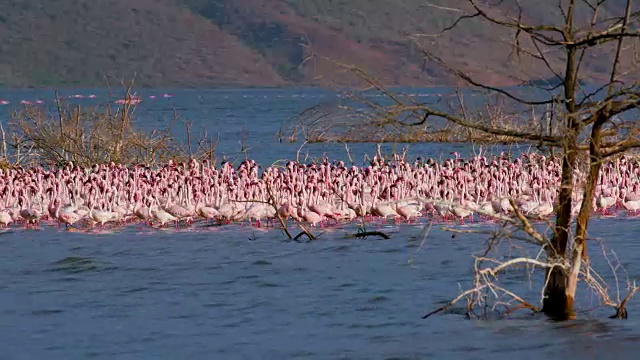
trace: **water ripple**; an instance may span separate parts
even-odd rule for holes
[[[3,235],[1,258],[0,312],[7,323],[14,324],[17,331],[3,333],[3,355],[13,359],[30,352],[33,358],[80,358],[92,352],[99,358],[129,357],[214,358],[400,358],[502,358],[544,354],[544,358],[569,360],[584,358],[567,351],[575,343],[596,354],[607,354],[615,346],[616,356],[636,358],[634,347],[640,337],[640,322],[632,317],[624,322],[584,320],[565,324],[550,323],[534,316],[501,321],[465,321],[463,307],[454,307],[425,321],[419,317],[455,297],[470,279],[471,254],[483,243],[459,238],[452,244],[448,234],[434,229],[420,251],[414,250],[407,239],[420,233],[420,228],[403,227],[393,241],[354,241],[342,239],[340,232],[328,233],[320,240],[306,244],[283,242],[276,232],[263,233],[254,241],[248,241],[244,233],[218,226],[216,234],[161,232],[152,237],[133,230],[101,235],[99,242],[90,235],[74,234],[69,239],[46,227],[38,233],[38,240],[22,241],[21,235]],[[591,228],[594,233],[603,230],[618,242],[610,246],[624,249],[624,259],[632,269],[640,253],[631,236],[624,239],[602,222]],[[529,280],[516,272],[505,275],[504,282],[517,291],[530,291]],[[629,314],[640,313],[639,302],[629,302]],[[406,266],[410,258],[416,266]]]
[[[59,314],[64,312],[64,310],[54,309],[43,309],[39,310],[32,310],[31,313],[32,315],[37,316],[45,316]]]

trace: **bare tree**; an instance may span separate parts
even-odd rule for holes
[[[526,113],[541,107],[552,108],[554,115],[551,120],[541,121],[534,126],[506,126],[489,121],[487,111],[470,112],[464,105],[462,95],[457,98],[458,112],[447,110],[393,92],[357,66],[333,62],[366,81],[365,89],[375,89],[386,96],[386,103],[367,103],[370,118],[381,119],[399,126],[425,126],[438,120],[494,136],[504,136],[558,150],[562,155],[562,171],[552,236],[548,241],[539,234],[522,218],[522,227],[546,252],[547,260],[543,263],[529,260],[515,261],[542,266],[546,272],[542,312],[556,319],[575,319],[574,301],[581,270],[589,269],[586,242],[593,201],[602,163],[609,158],[640,146],[640,117],[637,112],[640,101],[640,9],[630,0],[556,0],[556,12],[536,21],[528,12],[526,6],[538,6],[531,1],[517,0],[492,2],[483,0],[459,0],[459,7],[436,7],[436,11],[453,11],[457,16],[451,24],[435,34],[415,34],[409,38],[421,50],[425,66],[440,66],[464,85],[502,99],[504,108],[523,119]],[[453,32],[467,21],[480,21],[496,29],[496,42],[509,41],[511,51],[503,56],[510,59],[517,84],[527,85],[537,91],[501,87],[475,80],[474,74],[451,65],[433,50],[432,44]],[[593,79],[586,78],[589,60],[595,57],[606,60],[609,65],[595,86],[584,86]],[[572,232],[572,194],[579,189],[583,194],[583,200]],[[578,166],[580,155],[584,153],[588,170],[585,181],[577,182],[574,173]],[[495,272],[488,270],[482,274]]]

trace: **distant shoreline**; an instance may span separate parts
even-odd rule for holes
[[[154,89],[152,90],[162,89],[173,90],[223,90],[227,91],[252,89],[261,90],[305,89],[314,90],[347,90],[352,88],[341,86],[332,87],[326,86],[318,86],[303,84],[298,85],[276,86],[233,86],[229,85],[211,86],[173,86],[169,85],[149,86],[137,86],[134,84],[133,89],[139,90]],[[51,85],[41,86],[37,85],[20,87],[10,86],[0,86],[0,90],[49,90],[84,89],[90,90],[115,88],[119,88],[122,86],[116,85],[108,87],[104,85],[100,86],[79,85],[75,86],[71,85],[62,84],[60,85]],[[451,89],[455,86],[447,85],[420,86],[400,85],[388,86],[389,89]]]

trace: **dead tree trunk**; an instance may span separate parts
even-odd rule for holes
[[[632,0],[627,0],[624,15],[610,17],[604,10],[606,0],[599,1],[557,0],[562,20],[556,24],[528,24],[523,21],[523,9],[517,0],[515,12],[507,9],[498,10],[496,5],[480,0],[466,0],[469,10],[452,9],[462,13],[451,25],[443,29],[440,34],[450,32],[462,21],[478,17],[513,33],[515,54],[536,61],[562,83],[556,86],[542,87],[549,94],[545,100],[535,99],[475,80],[471,74],[455,67],[431,50],[430,40],[422,47],[423,34],[412,37],[413,41],[421,47],[425,60],[439,65],[471,86],[487,91],[516,105],[512,115],[519,117],[522,105],[534,107],[545,105],[562,104],[564,108],[554,119],[557,130],[544,134],[543,127],[521,127],[510,129],[494,121],[484,121],[493,118],[491,111],[479,111],[476,120],[464,113],[460,116],[438,110],[427,104],[404,101],[357,67],[334,62],[365,80],[367,87],[374,87],[392,101],[388,106],[364,100],[374,119],[383,119],[397,126],[424,126],[428,117],[444,120],[449,124],[496,136],[502,136],[532,142],[555,149],[561,149],[563,155],[552,239],[541,241],[548,259],[542,311],[553,319],[564,320],[575,318],[574,302],[582,261],[587,261],[586,242],[588,225],[602,160],[633,148],[640,148],[640,120],[613,120],[616,116],[640,109],[640,82],[637,78],[640,57],[637,50],[640,38],[638,27],[640,12],[632,10]],[[585,59],[610,53],[609,43],[617,42],[617,49],[612,63],[609,82],[591,92],[578,83],[584,79]],[[583,192],[583,203],[577,218],[575,233],[571,232],[574,189],[578,188],[574,178],[578,163],[578,154],[588,150],[589,156],[586,184],[582,187],[583,177],[581,173],[579,189]],[[407,114],[422,120],[414,124],[401,120]],[[561,55],[564,69],[554,66],[556,55]],[[563,93],[560,100],[555,89],[562,89]],[[591,20],[580,14],[589,11]],[[528,70],[523,74],[527,80],[530,76]],[[591,135],[583,142],[583,135]]]
[[[551,248],[547,249],[548,258],[555,262],[564,262],[566,258],[566,253],[570,235],[570,227],[572,207],[572,196],[574,184],[574,170],[576,165],[578,136],[580,128],[580,123],[576,116],[575,92],[576,88],[576,50],[570,47],[567,52],[567,58],[564,76],[564,101],[567,112],[567,130],[562,167],[561,181],[558,200],[558,207],[556,211],[556,222],[554,230],[554,235],[551,241]],[[568,282],[568,275],[562,267],[553,267],[547,270],[546,281],[542,311],[552,318],[567,319],[573,311],[573,302],[566,297],[566,289]],[[570,6],[567,16],[567,22],[565,30],[565,37],[571,38],[573,6]]]
[[[592,202],[597,184],[602,163],[602,156],[600,151],[601,139],[601,130],[603,125],[607,118],[600,114],[593,126],[591,134],[589,156],[589,171],[584,191],[583,201],[578,215],[571,260],[570,268],[567,280],[566,294],[567,310],[567,319],[575,319],[575,314],[573,307],[582,260],[587,260],[586,245],[586,238],[589,220],[592,209]]]
[[[576,161],[576,155],[575,150],[566,151],[563,161],[561,183],[554,236],[551,240],[551,246],[547,251],[547,256],[551,261],[558,262],[563,262],[566,257],[566,253],[569,236],[569,228],[572,204],[572,200],[571,195],[573,191],[573,171]],[[550,317],[558,319],[564,319],[568,317],[568,300],[566,296],[567,274],[563,268],[559,267],[552,267],[547,270],[542,311]],[[567,140],[571,142],[572,138]]]

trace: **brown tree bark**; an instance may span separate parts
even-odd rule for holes
[[[558,207],[556,211],[556,221],[553,238],[551,240],[551,248],[547,249],[547,256],[551,261],[564,262],[566,258],[567,245],[569,241],[574,176],[577,154],[577,139],[580,128],[580,123],[575,114],[577,109],[575,100],[576,80],[576,50],[568,47],[564,81],[564,102],[567,113],[567,132],[562,168]],[[547,270],[542,311],[550,317],[559,320],[565,320],[571,317],[573,313],[573,299],[567,297],[568,274],[563,268],[553,267]],[[572,39],[574,1],[571,1],[566,17],[565,38]]]
[[[575,135],[569,135],[567,141],[568,141],[563,162],[561,178],[561,185],[559,193],[559,201],[558,205],[554,236],[551,240],[551,246],[547,251],[547,257],[553,262],[564,262],[566,258],[566,252],[570,234],[569,230],[571,217],[573,184],[574,179],[573,174],[576,163],[576,149],[575,151],[576,140]],[[547,270],[542,312],[554,319],[563,320],[570,318],[573,312],[573,299],[567,298],[568,273],[562,267],[552,267]]]
[[[575,151],[567,151],[563,161],[561,183],[554,236],[551,240],[551,248],[547,249],[547,257],[552,261],[559,262],[563,262],[566,257],[566,252],[569,236],[569,228],[572,203],[571,194],[573,190],[573,171],[576,161],[576,156]],[[547,270],[546,275],[546,286],[544,290],[544,296],[542,312],[554,319],[563,320],[569,317],[569,310],[573,308],[573,304],[568,302],[566,295],[566,289],[568,277],[566,272],[563,268],[557,267],[552,267]]]

